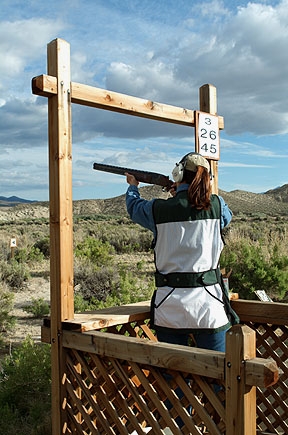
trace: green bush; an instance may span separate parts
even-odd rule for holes
[[[133,273],[123,266],[111,268],[104,267],[100,269],[96,269],[92,267],[83,266],[75,268],[74,278],[75,286],[75,310],[80,311],[87,311],[100,308],[137,302],[144,300],[149,300],[155,287],[153,277],[145,277],[145,280],[141,280],[133,275]]]
[[[0,347],[2,347],[5,341],[4,338],[4,334],[13,329],[15,322],[15,318],[11,314],[11,310],[13,309],[13,305],[14,295],[8,289],[7,285],[4,283],[0,283]]]
[[[22,263],[41,262],[44,258],[44,256],[40,249],[33,246],[28,249],[29,248],[23,248],[19,249],[15,252],[14,261],[15,259],[18,263]]]
[[[84,299],[83,295],[79,292],[75,292],[74,295],[74,310],[76,313],[96,310],[100,306],[100,302],[98,301],[93,297],[89,300],[90,301]]]
[[[102,239],[101,240],[109,242],[115,249],[116,253],[130,253],[135,251],[138,252],[148,252],[151,248],[152,238],[151,231],[135,226],[131,225],[128,227],[127,225],[119,226],[111,225],[107,228],[102,228],[101,235],[97,236]]]
[[[275,244],[271,246],[264,246],[262,242],[253,242],[243,239],[233,243],[228,243],[221,255],[221,267],[225,267],[227,270],[232,269],[232,273],[229,279],[229,284],[230,288],[239,293],[240,297],[246,299],[254,299],[254,290],[265,290],[268,295],[277,299],[281,300],[284,296],[288,287],[288,257],[280,252],[279,246]]]
[[[42,344],[40,345],[34,344],[31,338],[28,336],[21,346],[13,350],[11,356],[6,357],[2,363],[1,361],[2,369],[0,376],[0,433],[7,435],[21,435],[25,434],[34,435],[46,435],[51,434],[51,424],[50,420],[51,398],[50,387],[51,383],[50,372],[51,367],[50,360],[50,346]]]
[[[42,298],[32,298],[32,303],[24,307],[23,308],[24,311],[33,315],[33,317],[37,318],[41,318],[45,316],[49,315],[50,309],[48,302],[46,301],[41,297]]]
[[[26,281],[29,279],[30,275],[26,265],[18,262],[13,259],[9,262],[2,261],[0,264],[0,281],[2,281],[9,285],[12,288],[18,290],[24,287]]]
[[[146,277],[145,282],[138,279],[134,276],[132,272],[127,270],[126,267],[120,267],[118,280],[113,282],[112,288],[108,295],[98,303],[98,308],[103,308],[113,306],[117,306],[134,303],[150,299],[153,291],[155,289],[154,280],[153,278],[149,280]]]
[[[119,278],[117,268],[108,267],[96,268],[91,264],[83,262],[75,265],[74,276],[74,283],[76,291],[79,291],[85,300],[88,301],[93,298],[98,301],[105,301],[108,295],[112,292],[114,284]]]
[[[112,254],[114,253],[114,249],[108,242],[104,242],[100,240],[91,237],[87,237],[84,241],[80,243],[76,246],[75,255],[76,257],[85,258],[91,261],[94,265],[99,266],[111,264],[113,260]]]
[[[45,237],[45,238],[39,240],[32,246],[36,249],[40,249],[39,250],[43,255],[45,258],[49,258],[50,256],[50,241],[49,237]]]

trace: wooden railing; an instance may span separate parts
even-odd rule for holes
[[[149,324],[149,306],[147,302],[101,310],[92,313],[76,314],[73,321],[63,322],[63,345],[65,366],[63,410],[66,433],[89,434],[145,434],[145,427],[152,427],[151,434],[168,433],[166,427],[174,434],[202,433],[219,434],[255,434],[257,429],[259,433],[287,434],[287,361],[288,357],[287,342],[287,326],[279,323],[287,322],[288,306],[283,304],[269,304],[258,302],[236,301],[232,304],[245,324],[234,326],[227,334],[225,353],[162,343],[158,343]],[[43,328],[42,340],[49,342],[49,322]],[[278,382],[278,364],[282,374]],[[273,326],[273,312],[278,316]],[[262,323],[252,322],[254,318]],[[257,336],[257,347],[254,341]],[[255,397],[257,393],[257,409]]]
[[[246,324],[256,332],[256,353],[257,357],[270,358],[276,362],[280,370],[280,374],[278,382],[274,385],[269,387],[257,387],[257,427],[259,431],[277,434],[288,434],[288,304],[268,302],[248,301],[240,300],[231,302],[233,307],[240,317],[241,323]]]

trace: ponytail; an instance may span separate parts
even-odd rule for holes
[[[191,205],[195,207],[199,210],[205,210],[209,209],[210,205],[211,190],[210,176],[206,168],[202,167],[203,166],[198,166],[196,174],[190,171],[184,171],[184,177],[183,177],[186,182],[190,184],[188,190],[188,198]]]

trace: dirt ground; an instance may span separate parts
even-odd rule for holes
[[[20,343],[24,340],[27,335],[30,335],[35,342],[41,342],[41,326],[44,320],[32,318],[32,315],[24,311],[23,308],[31,303],[33,298],[42,298],[49,303],[50,299],[50,281],[42,277],[33,277],[28,282],[25,288],[14,293],[14,308],[12,313],[16,318],[16,324],[14,329],[8,336],[7,341],[10,347]]]
[[[26,312],[23,308],[31,303],[33,298],[37,299],[42,298],[50,304],[50,279],[47,264],[45,264],[42,269],[32,271],[31,276],[23,289],[14,292],[14,307],[11,314],[16,317],[16,324],[14,329],[7,337],[6,342],[10,348],[20,343],[25,339],[27,335],[30,335],[34,342],[41,342],[41,327],[43,323],[43,319],[37,319],[32,316],[32,314]],[[126,266],[136,265],[141,260],[143,261],[143,265],[139,273],[153,272],[154,268],[154,264],[153,255],[150,253],[123,254],[116,258],[116,263],[121,263],[121,265]],[[38,274],[43,276],[34,276]]]

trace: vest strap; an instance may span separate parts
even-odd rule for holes
[[[163,287],[165,286],[177,288],[184,288],[199,287],[213,285],[217,283],[221,283],[221,273],[219,268],[213,269],[207,271],[191,273],[187,272],[179,273],[178,272],[166,274],[162,274],[159,272],[155,272],[155,281],[156,287]]]

